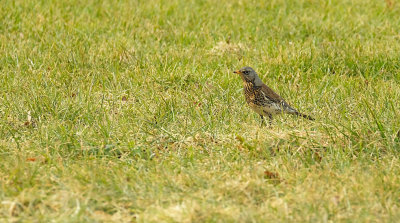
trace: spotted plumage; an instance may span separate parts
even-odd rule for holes
[[[271,123],[272,115],[283,113],[293,114],[311,120],[315,120],[311,117],[300,113],[295,109],[290,106],[283,98],[276,93],[270,88],[262,82],[255,71],[250,67],[244,67],[239,70],[233,72],[239,74],[243,81],[245,99],[250,108],[258,114],[259,114],[262,120],[264,116],[268,116]]]

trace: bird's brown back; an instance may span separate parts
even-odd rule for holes
[[[296,110],[291,107],[290,106],[284,99],[270,88],[267,85],[263,84],[260,86],[255,86],[253,83],[249,82],[245,82],[244,85],[244,93],[246,100],[248,104],[252,103],[259,106],[263,106],[267,105],[276,104],[278,108],[279,107],[288,112],[295,112]]]
[[[263,84],[262,83],[261,90],[264,94],[267,97],[272,101],[276,103],[281,103],[282,101],[286,103],[282,97],[276,93],[270,88],[267,85]]]

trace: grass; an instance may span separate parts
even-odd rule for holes
[[[400,218],[400,160],[400,108],[399,5],[391,1],[338,0],[326,1],[294,0],[250,1],[208,1],[159,0],[139,1],[5,1],[0,8],[0,220],[10,222],[242,222],[392,222]],[[259,117],[245,105],[240,78],[231,72],[245,65],[255,68],[263,80],[299,110],[316,118],[314,122],[289,116],[277,116],[271,128],[259,127]]]

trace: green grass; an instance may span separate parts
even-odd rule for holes
[[[0,8],[0,220],[12,222],[131,222],[391,222],[400,219],[400,118],[400,26],[400,5],[391,1],[340,0],[324,1],[300,0],[244,1],[212,0],[190,1],[176,0],[120,1],[18,1],[5,0]],[[316,118],[314,122],[285,115],[276,117],[271,128],[259,127],[259,117],[245,105],[240,78],[231,71],[246,65],[255,68],[263,80],[300,111]]]

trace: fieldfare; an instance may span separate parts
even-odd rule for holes
[[[261,119],[261,125],[263,124],[264,116],[268,116],[271,124],[272,120],[272,115],[283,113],[293,114],[310,120],[314,120],[313,118],[307,115],[299,113],[296,109],[292,108],[285,100],[266,85],[262,81],[254,70],[250,67],[244,67],[239,70],[233,72],[239,75],[243,81],[245,98],[247,103],[253,111],[260,115]]]

